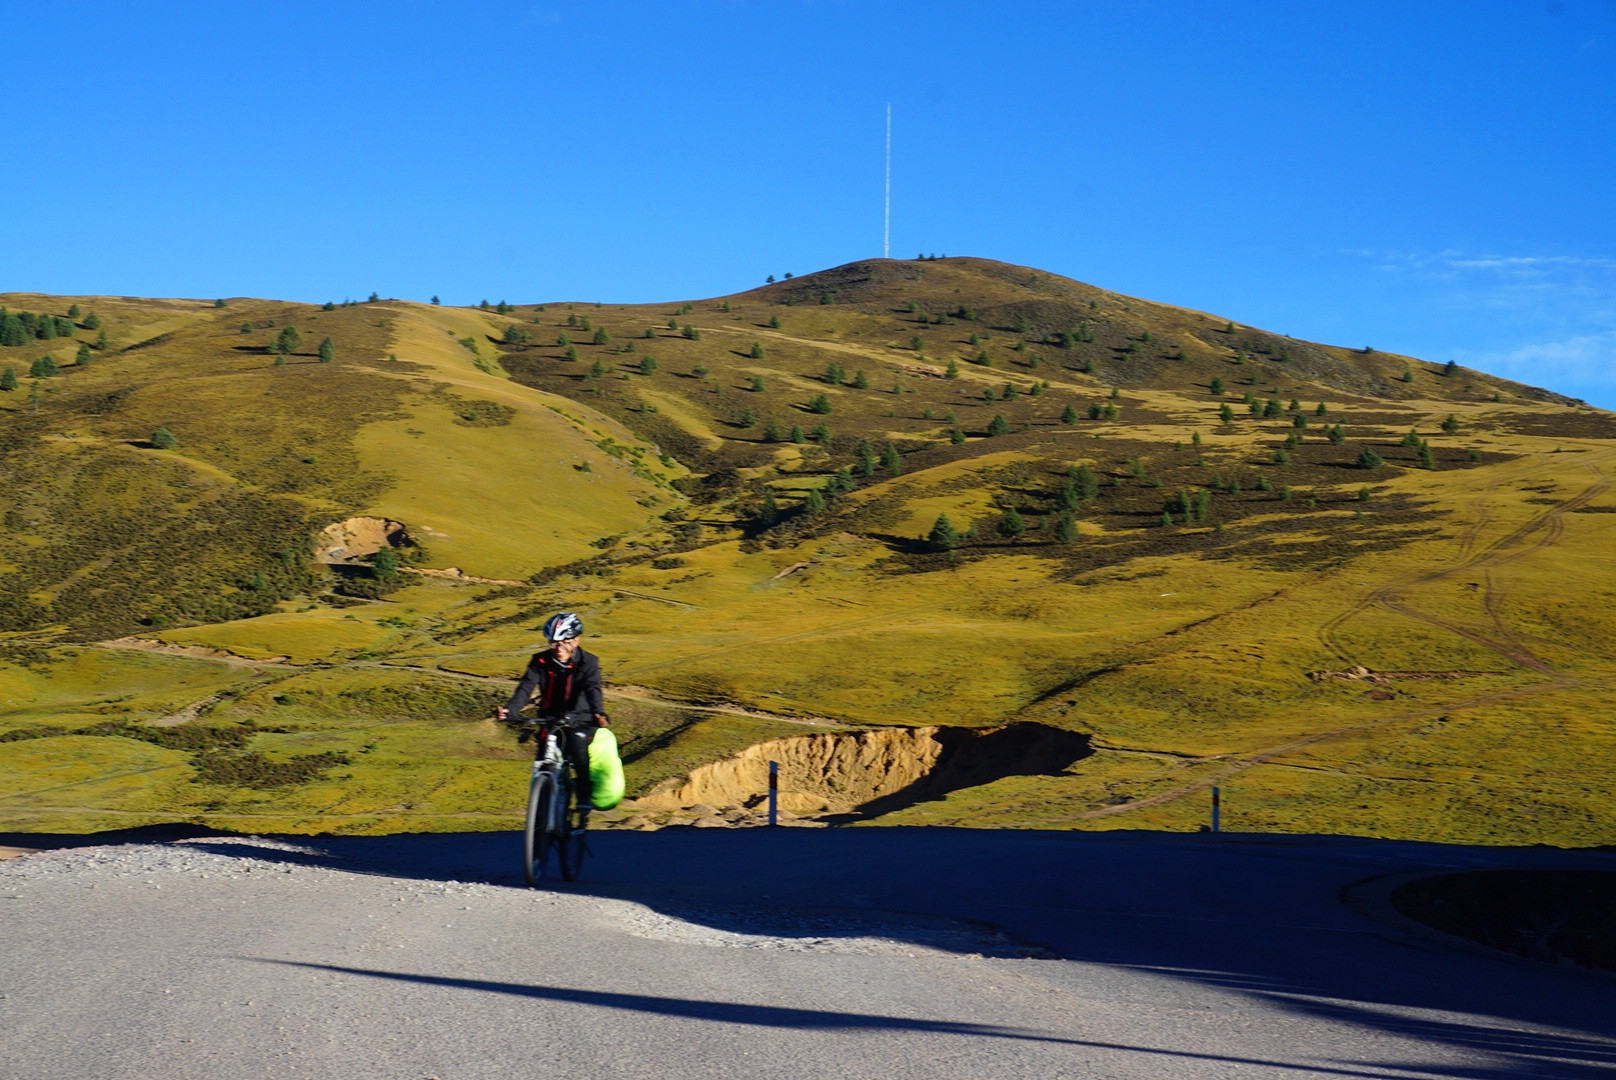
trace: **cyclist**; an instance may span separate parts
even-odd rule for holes
[[[497,710],[499,720],[517,717],[530,700],[535,704],[539,720],[559,729],[557,737],[566,760],[573,767],[579,812],[578,828],[585,828],[591,808],[592,785],[589,771],[588,750],[595,728],[609,725],[604,709],[599,658],[580,647],[583,625],[576,613],[564,612],[549,617],[542,628],[549,647],[534,654],[511,699]]]

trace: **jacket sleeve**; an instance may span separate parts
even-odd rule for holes
[[[506,706],[509,716],[514,719],[537,691],[543,678],[542,670],[535,657],[529,664],[522,678]]]
[[[598,715],[605,715],[602,675],[598,657],[590,653],[588,666],[585,672],[585,683],[582,695],[592,713]]]

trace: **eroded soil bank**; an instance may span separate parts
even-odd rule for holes
[[[997,728],[978,729],[932,726],[878,729],[851,733],[815,733],[776,739],[753,745],[733,757],[695,769],[685,778],[666,781],[635,802],[640,811],[691,814],[739,825],[760,815],[766,803],[770,761],[779,762],[779,808],[791,816],[855,820],[874,817],[926,800],[942,798],[950,792],[1012,776],[1056,774],[1092,752],[1088,736],[1036,723],[1020,723]]]

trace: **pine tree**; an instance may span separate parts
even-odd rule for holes
[[[1018,390],[1013,384],[1007,383],[1001,393],[1001,399],[1008,402],[1015,399],[1018,395]]]
[[[1419,452],[1419,456],[1421,468],[1435,471],[1436,465],[1433,453],[1428,445],[1422,445]]]
[[[882,463],[891,477],[897,477],[902,473],[901,457],[894,444],[889,441],[885,446],[882,456]]]
[[[1170,511],[1165,509],[1162,511],[1161,524],[1165,527],[1170,527],[1174,524],[1174,520]]]
[[[1057,517],[1054,535],[1057,542],[1063,544],[1072,544],[1079,538],[1079,532],[1073,515],[1069,512],[1064,512]]]
[[[689,324],[685,324],[682,328],[681,333],[684,338],[688,340],[700,340],[701,335],[698,329]]]
[[[301,344],[301,336],[295,327],[289,324],[282,329],[277,339],[278,350],[284,354],[294,353]]]
[[[790,441],[795,444],[802,444],[806,442],[806,438],[799,424],[792,426],[789,436]]]
[[[822,444],[830,443],[832,436],[831,431],[826,423],[822,422],[816,424],[809,434],[811,439]]]
[[[655,329],[652,327],[648,326],[644,329],[643,338],[648,339],[656,339],[657,335]]]
[[[36,322],[35,337],[44,340],[55,340],[58,336],[56,323],[53,317],[46,316],[38,318]]]
[[[923,351],[924,345],[923,339],[920,336],[916,335],[911,337],[910,342],[910,348],[917,353]]]
[[[1365,469],[1375,469],[1381,467],[1384,463],[1383,458],[1371,448],[1364,447],[1357,460],[1358,467]]]
[[[593,333],[592,343],[598,346],[609,344],[610,340],[610,335],[605,327],[600,327]]]
[[[1316,407],[1315,412],[1316,415],[1322,417],[1328,415],[1328,410],[1326,404],[1322,402],[1319,402]]]
[[[20,318],[16,314],[7,313],[0,320],[0,346],[14,347],[26,343],[31,337]]]
[[[776,524],[780,517],[779,509],[773,488],[766,488],[763,501],[760,507],[757,520],[760,527],[766,529]]]
[[[106,332],[103,328],[99,332],[93,347],[100,351],[104,351],[109,348],[109,342]]]
[[[1079,414],[1072,404],[1068,403],[1061,414],[1060,421],[1064,424],[1070,425],[1075,423],[1079,418]]]
[[[865,373],[862,369],[857,371],[853,380],[852,386],[857,389],[864,390],[869,388],[869,383]]]
[[[1008,422],[1002,414],[996,414],[992,421],[988,424],[987,433],[990,436],[1001,436],[1009,433],[1010,429]]]
[[[68,310],[67,315],[69,319],[77,320],[81,314],[81,310],[75,302]]]
[[[376,577],[385,581],[390,581],[397,576],[399,569],[399,559],[391,547],[382,547],[375,555],[373,559],[373,570]]]
[[[764,360],[766,355],[763,345],[759,342],[754,342],[749,353],[750,358],[756,360]]]
[[[603,377],[606,372],[604,364],[598,359],[594,361],[588,372],[589,376],[597,379]]]
[[[175,436],[165,427],[160,427],[150,436],[150,443],[154,448],[162,450],[169,450],[177,448],[178,442]]]
[[[959,534],[945,513],[938,517],[928,536],[928,541],[937,549],[951,552],[959,543]]]
[[[813,397],[809,402],[807,406],[810,412],[823,415],[830,414],[833,410],[832,405],[827,395],[820,394]]]
[[[18,377],[14,368],[8,365],[0,375],[0,391],[15,391],[19,384]]]
[[[873,477],[877,463],[877,457],[871,444],[865,439],[861,439],[856,450],[859,471],[866,477]]]
[[[1286,449],[1280,449],[1275,451],[1274,458],[1274,464],[1281,466],[1289,465],[1291,461],[1290,455]]]
[[[79,367],[87,367],[92,363],[93,359],[92,351],[87,343],[81,342],[78,347],[75,358],[75,365]]]
[[[951,444],[958,445],[965,443],[967,440],[965,433],[960,428],[956,427],[950,430],[949,434]]]
[[[1358,492],[1357,497],[1360,502],[1366,502],[1371,500],[1372,496],[1371,489],[1367,486],[1361,486]]]
[[[577,320],[578,327],[585,332],[589,332],[594,329],[593,325],[588,316],[580,316]]]
[[[321,342],[318,349],[318,354],[320,362],[327,363],[334,361],[335,357],[335,347],[333,339],[327,335]]]
[[[30,377],[36,379],[53,377],[60,374],[60,369],[54,358],[48,354],[33,361],[30,368]]]
[[[739,427],[745,429],[749,429],[755,426],[756,422],[756,416],[754,412],[749,406],[742,410],[737,422]]]
[[[986,350],[981,350],[973,362],[978,365],[988,367],[992,367],[992,358]]]
[[[655,373],[659,366],[658,362],[654,356],[648,354],[641,358],[639,364],[639,368],[642,375],[649,376]]]
[[[1221,377],[1214,377],[1211,382],[1210,387],[1210,393],[1216,396],[1222,396],[1225,392],[1225,387]]]
[[[764,431],[764,441],[771,443],[776,443],[781,441],[781,435],[777,421],[772,417],[765,420]]]
[[[958,379],[960,370],[956,360],[951,358],[945,373],[945,378],[950,379]]]
[[[1450,435],[1454,434],[1460,429],[1461,425],[1454,414],[1449,414],[1445,420],[1440,425],[1443,432]]]
[[[1230,405],[1226,402],[1221,405],[1219,412],[1220,419],[1223,424],[1231,424],[1234,419],[1234,414]]]
[[[826,502],[819,489],[815,488],[809,490],[804,503],[804,512],[810,516],[822,513],[826,510]]]
[[[1010,507],[1003,515],[997,527],[1000,534],[1014,541],[1024,534],[1026,527],[1024,520],[1016,508]]]
[[[574,362],[578,360],[579,355],[576,345],[569,344],[565,347],[564,356],[566,360]]]
[[[755,393],[762,392],[765,390],[765,384],[762,376],[753,376],[750,385],[750,390]]]
[[[82,323],[83,328],[87,330],[97,330],[101,329],[101,321],[95,312],[93,310],[84,316]]]

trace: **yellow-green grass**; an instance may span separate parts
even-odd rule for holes
[[[75,463],[94,451],[188,467],[194,479],[153,491],[166,500],[270,488],[332,513],[376,512],[408,523],[432,565],[513,580],[586,557],[604,565],[514,588],[433,583],[341,611],[299,598],[260,618],[167,631],[165,640],[333,665],[329,672],[264,669],[261,686],[206,713],[203,723],[296,727],[252,737],[264,754],[289,759],[331,747],[352,759],[315,781],[275,790],[169,790],[170,812],[251,828],[474,828],[509,822],[524,765],[505,734],[411,696],[389,718],[349,707],[386,663],[386,677],[437,687],[451,673],[514,678],[550,610],[581,610],[610,679],[688,702],[720,701],[859,723],[986,725],[1027,718],[1091,733],[1096,751],[1057,777],[1009,777],[881,820],[1065,828],[1195,828],[1205,820],[1206,785],[1225,788],[1229,828],[1352,832],[1491,842],[1609,843],[1610,798],[1597,777],[1613,731],[1594,706],[1614,678],[1607,531],[1612,453],[1606,416],[1473,371],[1446,377],[1414,359],[1304,343],[1001,264],[953,260],[837,272],[694,306],[552,306],[501,315],[390,303],[308,314],[356,336],[365,358],[273,369],[261,352],[218,366],[203,345],[226,349],[244,310],[283,320],[294,307],[253,300],[160,311],[190,350],[141,350],[83,372],[85,384],[146,355],[213,380],[197,392],[214,424],[170,455],[118,445],[163,415],[146,389],[47,451]],[[798,726],[613,701],[632,744],[637,789]],[[751,523],[765,486],[788,508],[853,460],[858,438],[901,446],[906,474],[839,497],[823,520],[762,533]],[[1018,504],[1043,525],[1015,544],[970,544],[951,561],[921,543],[939,513],[991,540],[1001,507]],[[1107,481],[1101,499],[1078,509],[1079,541],[1068,549],[1049,541],[1061,472],[1083,461]],[[311,472],[288,491],[282,478],[301,452],[296,414],[319,393],[344,402]],[[1251,420],[1238,396],[1249,388],[1261,398],[1300,399],[1311,422],[1293,465],[1273,460],[1292,419]],[[760,442],[762,420],[814,425],[806,403],[817,392],[833,400],[831,446]],[[1207,523],[1160,525],[1162,498],[1212,487],[1214,477],[1240,479],[1244,494],[1219,493]],[[719,481],[686,503],[665,484],[684,475],[642,448],[651,441]],[[282,463],[268,470],[231,445],[226,427],[258,422]],[[921,328],[906,297],[938,314],[968,300],[979,318]],[[1060,410],[1113,399],[1120,418],[1061,424]],[[1412,426],[1438,451],[1434,473],[1395,443]],[[1038,338],[1074,321],[1098,338],[1069,351]],[[1385,683],[1309,678],[1359,664],[1393,673]],[[455,423],[481,401],[511,410],[505,426]],[[493,344],[507,324],[532,330],[538,345],[501,351]],[[829,362],[866,373],[867,391],[819,378]],[[1350,465],[1366,442],[1394,464],[1368,473]],[[564,324],[569,313],[610,329],[609,347]],[[20,537],[0,558],[27,570],[36,548]],[[566,497],[536,500],[521,480],[535,472]],[[566,329],[580,346],[576,365],[548,343]],[[1028,433],[981,437],[997,412]],[[702,329],[700,340],[666,336],[668,316]],[[1251,489],[1259,478],[1295,488],[1290,502]],[[972,438],[948,450],[948,410]],[[1008,382],[1023,392],[1011,403],[982,400]],[[1037,324],[1026,336],[1005,329],[1020,312]],[[1346,445],[1325,444],[1323,427],[1341,422]],[[507,685],[463,680],[493,701]],[[43,754],[52,739],[1,745]],[[646,352],[660,360],[654,376],[636,373]],[[74,595],[61,576],[34,587]],[[1240,415],[1228,426],[1216,414],[1225,399]],[[952,356],[961,377],[935,378]],[[985,348],[993,368],[966,363]],[[1435,430],[1451,412],[1461,432]]]

